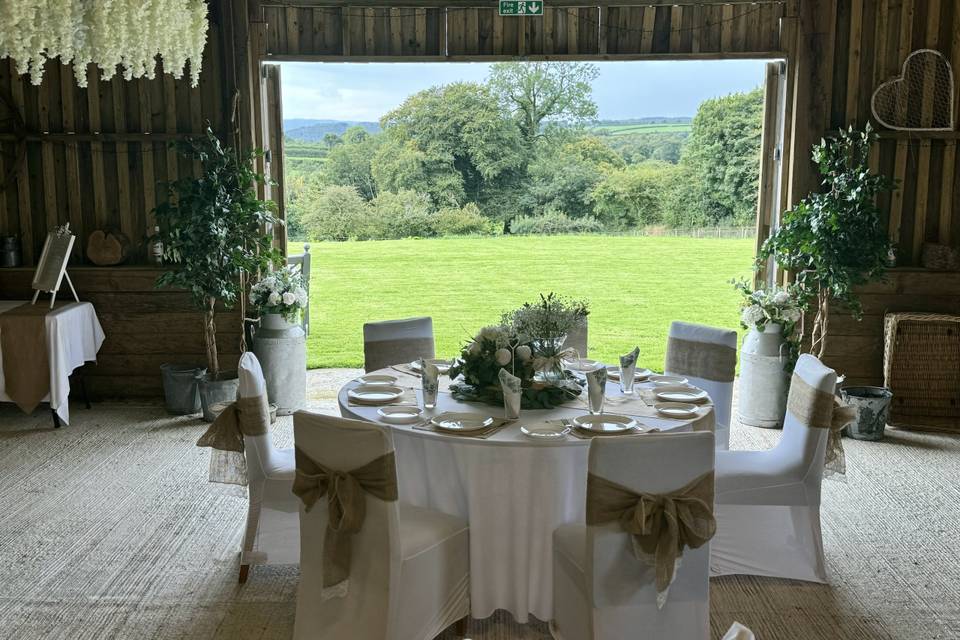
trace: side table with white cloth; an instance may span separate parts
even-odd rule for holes
[[[585,491],[590,440],[569,436],[562,440],[543,442],[531,439],[521,433],[521,427],[584,415],[588,410],[575,404],[548,410],[524,410],[519,418],[485,439],[418,429],[417,426],[389,424],[395,447],[400,501],[437,510],[470,521],[471,614],[475,618],[486,618],[500,608],[509,611],[518,622],[525,623],[531,614],[546,622],[553,618],[553,532],[560,524],[585,521]],[[633,415],[643,427],[665,431],[713,430],[713,404],[702,405],[696,418],[682,420],[659,417],[653,407],[638,408],[640,395],[627,411],[618,384],[608,383],[606,412]],[[468,412],[495,417],[503,416],[503,407],[458,401],[448,392],[440,391],[437,407],[426,415],[438,415],[445,412]],[[347,392],[359,384],[354,380],[339,390],[339,407],[343,417],[381,423],[378,407],[352,405]],[[390,369],[383,369],[374,373],[396,376],[398,386],[416,389],[419,403],[419,378]],[[638,391],[653,387],[648,383],[637,383]]]
[[[105,336],[92,304],[88,302],[62,304],[46,313],[43,322],[46,333],[46,344],[49,367],[49,392],[41,401],[50,403],[55,427],[61,422],[69,424],[69,402],[70,384],[69,377],[73,371],[88,361],[95,361],[97,353],[103,343]],[[3,367],[3,354],[0,350],[0,401],[9,402],[14,400],[7,394],[7,382],[17,375],[17,368]],[[0,301],[0,314],[29,303],[29,301]]]

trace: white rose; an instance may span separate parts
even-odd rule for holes
[[[296,301],[296,296],[290,292],[285,292],[281,297],[283,304],[288,305],[293,305]]]
[[[253,290],[252,290],[249,296],[250,303],[252,304],[256,304],[257,300],[257,291]]]
[[[744,325],[752,326],[766,318],[763,311],[758,305],[752,305],[744,309],[741,316],[741,319]]]
[[[509,350],[505,348],[501,348],[496,351],[495,356],[496,363],[502,366],[509,364],[512,358],[511,354]]]
[[[796,323],[800,320],[802,315],[800,310],[796,308],[792,308],[785,311],[783,315],[786,320]]]
[[[306,291],[299,287],[295,293],[298,302],[301,306],[305,306],[307,304],[308,298]]]
[[[526,345],[522,345],[518,347],[515,352],[517,357],[520,361],[527,361],[531,358],[532,354],[531,348]]]
[[[789,293],[784,291],[780,291],[775,294],[773,298],[773,303],[779,306],[783,306],[789,303],[791,299]]]
[[[269,305],[276,305],[280,303],[282,299],[279,293],[274,291],[269,294],[267,301]]]

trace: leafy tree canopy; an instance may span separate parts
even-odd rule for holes
[[[530,142],[543,135],[544,125],[550,123],[568,126],[578,126],[597,117],[597,107],[592,98],[592,83],[599,75],[599,68],[594,64],[570,62],[504,62],[493,64],[488,82],[491,89],[514,116],[526,140]]]

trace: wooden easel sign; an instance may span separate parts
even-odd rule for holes
[[[54,307],[57,293],[65,277],[75,300],[80,301],[70,278],[66,271],[67,263],[76,237],[69,231],[69,222],[48,233],[35,273],[32,283],[32,287],[35,291],[31,304],[36,304],[40,292],[51,293],[50,308]]]

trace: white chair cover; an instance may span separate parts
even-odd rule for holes
[[[297,603],[294,638],[298,640],[431,640],[448,626],[469,614],[469,565],[468,528],[465,521],[436,511],[384,501],[366,493],[366,516],[360,531],[352,536],[349,587],[344,597],[323,598],[323,545],[328,516],[326,498],[322,497],[309,512],[300,509],[301,573]],[[294,432],[296,447],[315,462],[330,469],[351,471],[391,451],[390,433],[377,425],[301,411],[294,414]]]
[[[434,338],[432,318],[428,317],[415,318],[369,323],[363,325],[365,366],[365,370],[369,372],[395,365],[409,362],[422,358],[433,358],[435,354]]]
[[[717,453],[716,484],[716,505],[717,534],[712,541],[711,575],[743,574],[798,579],[817,582],[827,582],[820,523],[820,496],[828,429],[808,428],[789,411],[785,418],[783,433],[776,447],[767,451],[722,451]],[[834,393],[836,374],[812,355],[804,354],[798,360],[795,373],[811,387],[830,394]]]
[[[554,619],[551,624],[551,634],[558,640],[620,639],[638,637],[653,640],[706,640],[709,636],[709,543],[697,549],[685,549],[663,609],[658,609],[653,566],[641,563],[633,554],[629,537],[616,522],[601,526],[570,524],[559,527],[554,534]],[[638,492],[659,494],[677,490],[714,468],[714,437],[709,431],[621,438],[595,438],[591,444],[588,471]]]
[[[259,436],[244,436],[245,456],[247,471],[249,507],[241,555],[241,565],[264,564],[296,564],[299,560],[299,500],[291,493],[295,467],[293,449],[278,449],[274,447],[269,433]],[[241,356],[239,364],[239,396],[243,398],[266,395],[266,385],[260,364],[253,352],[247,352]]]
[[[751,630],[738,622],[734,622],[728,630],[721,640],[755,640],[755,636]]]
[[[717,449],[725,450],[729,448],[729,443],[734,385],[735,365],[728,373],[729,381],[719,381],[705,378],[693,371],[665,371],[666,374],[683,375],[692,384],[708,392],[713,403],[716,420],[715,433]],[[707,344],[714,344],[737,349],[737,333],[734,331],[689,323],[674,321],[670,326],[669,337]],[[670,346],[668,341],[667,363],[670,361],[669,354]]]

